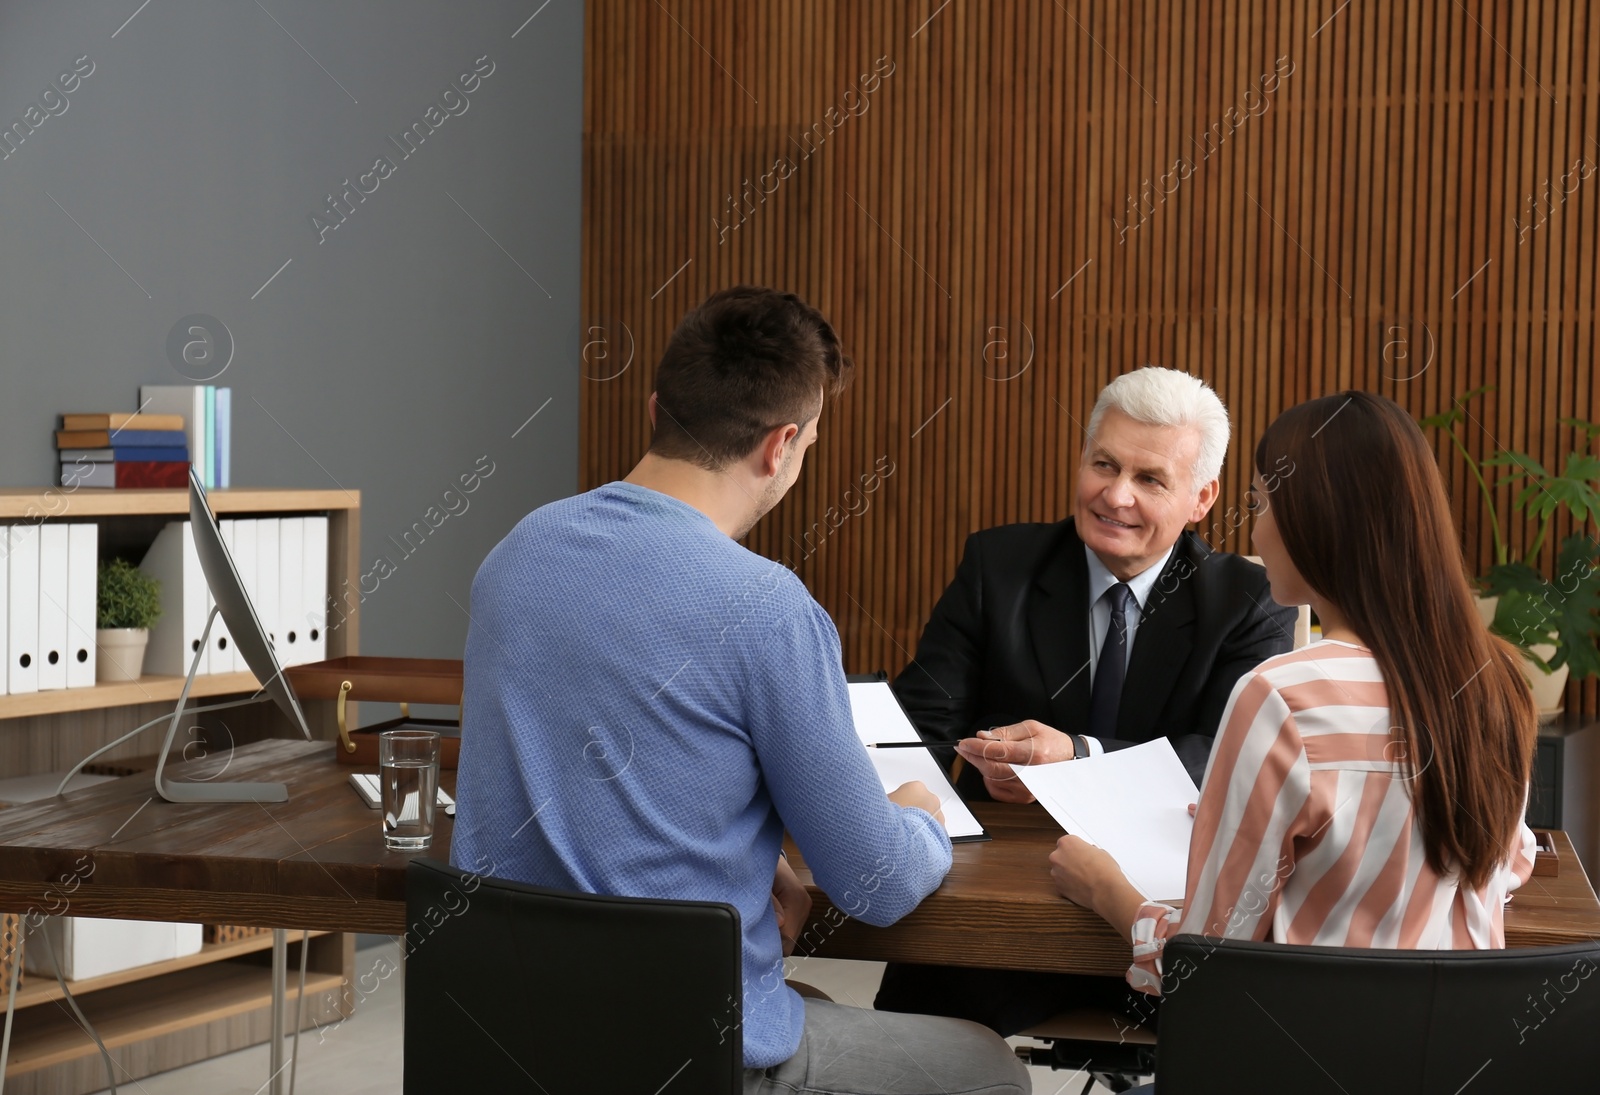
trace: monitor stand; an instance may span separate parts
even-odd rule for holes
[[[231,782],[227,783],[199,782],[169,782],[164,779],[164,767],[177,735],[180,720],[198,669],[200,654],[206,650],[212,626],[221,609],[212,606],[201,639],[200,649],[191,660],[191,666],[171,720],[168,731],[160,751],[155,776],[155,790],[164,800],[174,803],[252,803],[283,802],[288,800],[287,785],[280,783]]]

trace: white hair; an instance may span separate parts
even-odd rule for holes
[[[1199,446],[1192,472],[1195,491],[1219,476],[1229,441],[1231,429],[1226,409],[1214,390],[1202,380],[1179,370],[1147,366],[1114,378],[1100,393],[1090,416],[1085,448],[1096,434],[1106,411],[1113,408],[1142,424],[1167,427],[1189,426],[1198,430]]]

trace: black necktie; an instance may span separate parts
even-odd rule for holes
[[[1132,598],[1131,588],[1124,583],[1118,583],[1104,594],[1110,605],[1109,623],[1099,653],[1091,693],[1087,733],[1092,736],[1103,739],[1115,739],[1117,735],[1117,721],[1120,698],[1125,676],[1128,644],[1127,611]]]

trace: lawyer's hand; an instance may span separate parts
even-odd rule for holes
[[[777,863],[772,890],[772,902],[777,915],[784,956],[792,954],[812,906],[812,900],[808,892],[800,882],[785,858],[780,856]]]
[[[1034,719],[979,732],[975,737],[956,743],[956,751],[979,771],[992,798],[1004,802],[1027,803],[1035,799],[1015,775],[1011,765],[1048,763],[1073,759],[1076,754],[1071,737]]]
[[[901,806],[919,808],[932,815],[941,825],[945,825],[940,799],[919,781],[912,781],[902,785],[888,794],[889,801]]]

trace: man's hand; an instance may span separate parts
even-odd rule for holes
[[[979,732],[977,736],[956,743],[956,751],[979,771],[990,795],[997,801],[1021,803],[1033,802],[1033,796],[1017,778],[1011,766],[1015,764],[1042,764],[1073,759],[1076,754],[1071,737],[1034,719]]]
[[[800,882],[785,858],[780,856],[777,863],[772,890],[772,902],[777,915],[784,956],[789,956],[794,950],[812,906],[812,900],[807,890]]]
[[[941,825],[945,825],[940,800],[921,781],[912,781],[902,785],[888,795],[889,800],[900,806],[919,808],[932,815]]]

